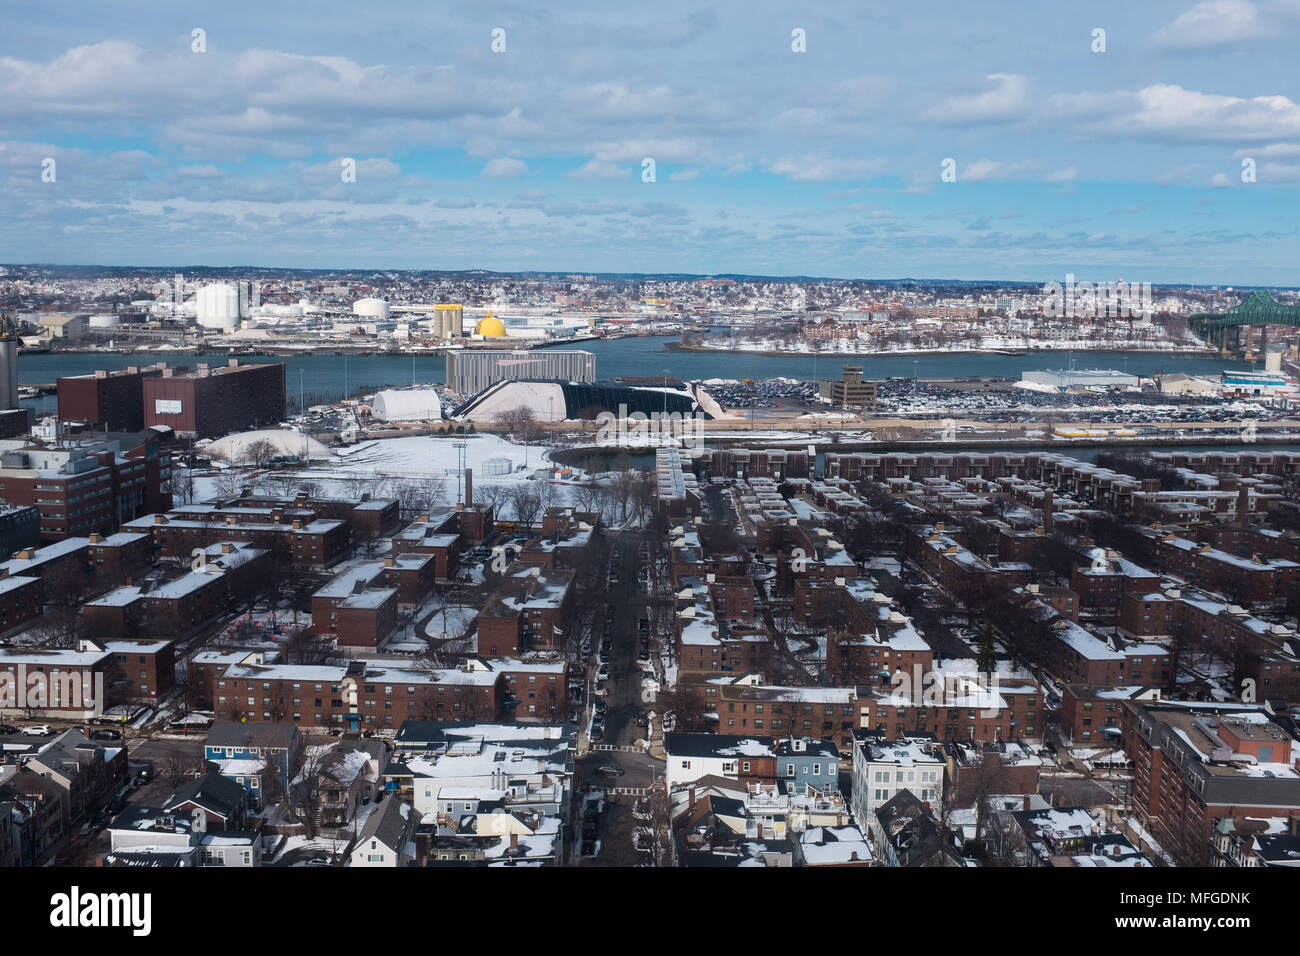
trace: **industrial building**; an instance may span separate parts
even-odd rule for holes
[[[0,438],[10,438],[24,434],[30,429],[33,416],[32,410],[20,407],[17,365],[17,339],[11,335],[0,336]]]
[[[1137,376],[1115,370],[1095,369],[1073,369],[1069,370],[1052,370],[1026,371],[1022,373],[1021,386],[1043,391],[1074,392],[1108,390],[1120,390],[1140,387],[1141,379]]]
[[[595,354],[579,350],[530,350],[526,351],[469,351],[448,353],[446,381],[449,389],[466,398],[472,397],[497,382],[509,380],[560,380],[582,383],[595,383]]]
[[[243,365],[233,358],[228,366],[212,368],[201,363],[194,372],[178,373],[165,367],[159,376],[142,378],[145,426],[166,425],[181,434],[192,434],[198,437],[214,437],[282,420],[286,415],[285,368],[284,363]]]

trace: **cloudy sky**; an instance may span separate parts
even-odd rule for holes
[[[794,274],[847,277],[1124,278],[1133,281],[1296,285],[1300,249],[1300,77],[1293,60],[1300,37],[1300,0],[1044,3],[1040,0],[792,3],[429,2],[73,2],[7,0],[0,14],[0,261],[6,262]],[[341,181],[344,158],[355,160],[355,182]],[[654,159],[654,182],[643,182],[643,160]],[[54,182],[41,178],[45,160],[53,159]],[[503,30],[504,52],[494,52],[494,30]],[[949,158],[956,182],[940,177]],[[1256,181],[1242,182],[1247,158]]]

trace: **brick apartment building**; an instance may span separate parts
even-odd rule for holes
[[[1052,625],[1054,637],[1044,650],[1048,669],[1062,682],[1106,687],[1133,684],[1167,685],[1170,679],[1168,649],[1156,644],[1129,643],[1120,638],[1102,640],[1074,622],[1058,618]]]
[[[1207,866],[1215,824],[1224,816],[1300,818],[1300,775],[1294,765],[1294,740],[1258,707],[1125,703],[1135,711],[1124,739],[1125,750],[1134,762],[1133,805],[1156,840],[1180,865]]]
[[[191,434],[200,437],[216,437],[281,421],[286,415],[285,367],[282,363],[258,365],[240,365],[238,359],[231,359],[228,366],[213,368],[201,363],[193,373],[164,368],[158,376],[141,377],[145,426],[166,425],[179,434]]]
[[[536,650],[554,650],[560,646],[562,634],[561,622],[567,618],[573,599],[571,585],[577,572],[567,569],[546,569],[516,565],[511,566],[500,584],[481,610],[478,619],[478,652],[486,658],[517,658],[521,652]]]
[[[170,508],[170,457],[160,446],[156,434],[80,443],[70,447],[48,448],[20,441],[0,442],[4,460],[0,463],[0,502],[12,505],[34,505],[40,514],[40,536],[45,542],[94,533],[111,534],[123,523],[144,514]]]
[[[376,661],[354,661],[347,665],[297,665],[240,663],[228,665],[214,680],[214,712],[217,720],[287,721],[314,728],[398,728],[405,720],[474,720],[495,721],[501,719],[506,690],[505,673],[481,661],[472,661],[461,667],[441,670],[413,670]]]
[[[87,559],[94,567],[94,579],[99,586],[113,586],[123,584],[148,570],[152,565],[153,551],[151,536],[140,532],[120,532],[107,536],[93,534],[88,537]]]
[[[85,422],[96,430],[135,432],[145,428],[143,379],[162,376],[162,366],[140,367],[133,366],[120,370],[99,370],[89,374],[57,378],[58,417],[61,422]]]
[[[1062,731],[1068,740],[1075,743],[1119,747],[1128,729],[1135,710],[1124,705],[1124,701],[1151,701],[1160,699],[1160,689],[1147,686],[1097,687],[1075,684],[1065,684],[1061,692],[1060,723]]]
[[[386,562],[381,560],[356,565],[341,573],[312,595],[312,628],[316,633],[334,637],[340,645],[377,647],[384,643],[396,628],[400,589],[389,585]]]
[[[458,570],[461,551],[461,536],[457,533],[443,533],[435,526],[422,518],[418,518],[392,537],[391,553],[395,556],[401,554],[419,554],[432,556],[434,560],[434,574],[437,579],[448,579],[454,576]]]
[[[97,638],[116,639],[142,637],[187,636],[227,611],[230,603],[229,581],[217,567],[191,572],[161,584],[146,581],[138,585],[120,587],[84,605],[83,616],[87,630]]]
[[[242,515],[215,511],[205,516],[187,519],[168,514],[154,514],[123,524],[123,530],[151,534],[155,557],[189,558],[194,548],[204,548],[223,541],[249,544],[268,550],[278,559],[283,559],[295,567],[322,571],[341,560],[351,549],[351,535],[346,521],[327,519],[306,520],[284,516],[279,521],[269,514]]]
[[[435,591],[437,559],[432,554],[402,553],[384,559],[385,575],[388,585],[398,590],[398,604],[406,606],[419,606]]]
[[[102,646],[112,657],[107,671],[106,690],[110,698],[120,697],[126,701],[157,705],[175,685],[175,664],[173,643],[169,640],[120,640],[103,642]]]

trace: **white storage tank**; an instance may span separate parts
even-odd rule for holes
[[[114,314],[99,314],[90,316],[89,321],[89,327],[94,328],[116,328],[121,324],[118,316]]]
[[[371,297],[358,300],[353,303],[353,314],[362,317],[367,317],[385,321],[390,317],[389,303],[383,299]]]
[[[232,330],[237,327],[239,316],[239,298],[237,290],[233,286],[222,283],[215,283],[202,287],[196,295],[197,319],[198,324],[203,327],[223,330]]]

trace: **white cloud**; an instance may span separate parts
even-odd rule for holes
[[[1269,35],[1269,30],[1261,18],[1257,6],[1248,0],[1207,0],[1192,7],[1152,35],[1152,40],[1159,45],[1173,49],[1184,50],[1208,49],[1227,46]]]
[[[871,178],[881,173],[885,167],[884,161],[879,159],[846,159],[812,155],[806,155],[799,157],[789,157],[772,162],[768,168],[770,172],[797,182],[831,182]]]
[[[527,172],[528,168],[525,162],[514,158],[503,157],[493,159],[486,163],[481,174],[486,178],[511,178],[519,176]]]
[[[572,178],[583,180],[611,180],[627,178],[631,172],[631,167],[621,164],[592,159],[582,167],[570,174]]]
[[[929,122],[941,124],[964,124],[1014,121],[1023,117],[1028,105],[1028,85],[1025,75],[994,73],[985,78],[994,83],[994,88],[981,93],[952,97],[943,103],[924,112],[921,119]]]

